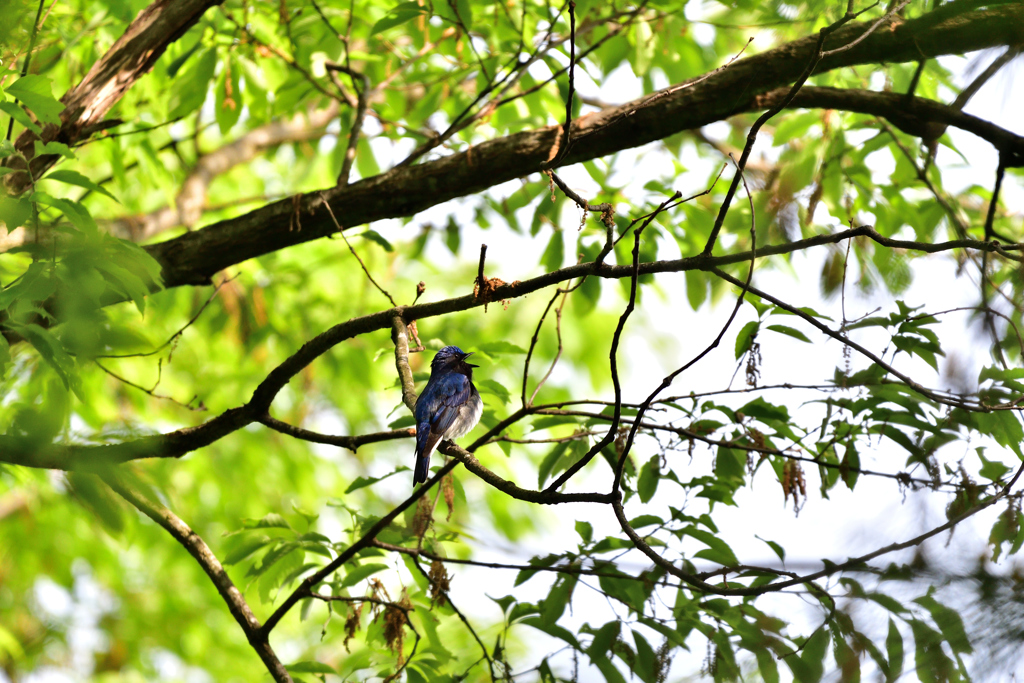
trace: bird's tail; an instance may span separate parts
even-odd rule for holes
[[[417,456],[415,467],[413,483],[414,487],[418,484],[426,481],[429,473],[430,459],[429,455],[425,456]]]
[[[426,421],[417,424],[416,464],[415,465],[413,482],[414,486],[427,480],[429,474],[430,460],[431,455],[437,443],[440,439],[440,435],[431,434],[430,423]]]

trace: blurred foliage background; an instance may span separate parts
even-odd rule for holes
[[[961,238],[1014,245],[999,253],[966,249],[926,257],[920,248],[888,248],[864,236],[820,248],[813,259],[787,254],[759,260],[754,285],[776,286],[809,316],[855,339],[933,390],[926,394],[824,338],[804,319],[751,294],[721,349],[703,361],[698,378],[677,383],[648,419],[673,429],[643,429],[625,464],[624,494],[631,523],[670,561],[720,587],[763,586],[807,567],[819,549],[762,539],[720,521],[730,507],[757,518],[759,492],[797,511],[811,500],[823,534],[844,514],[910,493],[950,519],[998,499],[983,524],[989,550],[977,562],[953,570],[920,548],[849,568],[785,596],[716,597],[681,583],[636,551],[610,515],[598,520],[578,505],[549,508],[518,501],[459,468],[438,503],[428,531],[422,504],[377,538],[444,557],[452,592],[447,598],[442,564],[377,548],[366,549],[321,587],[324,594],[371,597],[412,610],[400,641],[383,606],[302,601],[270,639],[296,680],[522,680],[831,680],[998,677],[1019,664],[1021,582],[1013,560],[1024,539],[1019,495],[999,493],[1021,463],[1021,270],[1010,256],[1021,239],[1021,169],[1006,168],[1002,198],[986,232],[996,168],[976,168],[976,183],[943,183],[964,158],[945,129],[922,141],[875,115],[816,109],[784,111],[765,126],[745,173],[753,197],[734,200],[715,253],[741,252],[756,244],[784,244],[866,223],[887,238],[930,244]],[[596,257],[606,229],[537,173],[413,215],[351,228],[336,236],[276,251],[217,273],[211,285],[161,288],[160,264],[141,248],[247,214],[273,201],[336,186],[353,144],[350,182],[564,121],[571,32],[569,6],[533,0],[227,2],[205,11],[106,114],[116,124],[82,139],[35,148],[62,156],[56,168],[0,202],[0,432],[41,453],[53,443],[98,447],[195,425],[245,403],[270,370],[331,325],[390,307],[363,268],[401,304],[453,297],[471,292],[481,243],[490,244],[488,273],[513,282]],[[43,469],[0,453],[0,680],[260,680],[268,674],[201,567],[161,528],[143,517],[92,474]],[[208,543],[261,620],[312,570],[328,561],[409,494],[412,441],[384,441],[349,451],[302,441],[254,423],[182,458],[140,460],[121,467]],[[846,2],[593,2],[574,4],[576,119],[702,75],[731,60],[811,35],[843,16]],[[631,282],[590,277],[565,298],[553,291],[418,321],[425,352],[411,356],[420,389],[433,351],[450,342],[476,352],[486,413],[473,439],[521,406],[523,360],[548,301],[555,301],[532,352],[528,398],[553,362],[536,404],[613,399],[607,352]],[[580,194],[614,206],[620,240],[608,262],[631,264],[632,222],[673,194],[710,193],[660,213],[642,235],[641,261],[695,257],[704,247],[733,171],[714,183],[730,153],[737,159],[756,114],[743,115],[560,170]],[[60,121],[60,99],[113,46],[148,3],[134,0],[7,1],[0,26],[4,178],[20,173],[13,141],[27,129]],[[408,427],[387,329],[339,343],[293,378],[273,403],[274,418],[321,433],[352,435]],[[713,339],[739,291],[711,272],[641,277],[637,310],[623,335],[622,376],[633,404]],[[578,404],[575,413],[530,414],[476,453],[486,468],[526,488],[543,487],[605,435],[610,407]],[[965,59],[855,66],[814,75],[809,85],[903,93],[949,103],[962,91]],[[604,491],[625,439],[622,433],[568,488]],[[900,22],[933,12],[955,17],[1013,3],[902,3]],[[1015,46],[974,55],[972,77],[997,59],[1013,85]],[[467,569],[455,559],[569,568],[562,572]],[[744,566],[753,546],[771,550],[769,567]],[[847,297],[883,309],[847,319]],[[859,20],[876,21],[890,8],[873,5]],[[904,303],[911,291],[935,296]],[[744,263],[727,270],[742,281]]]

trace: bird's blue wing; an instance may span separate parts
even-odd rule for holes
[[[442,435],[447,432],[459,415],[459,408],[468,401],[471,395],[472,387],[470,380],[463,374],[453,373],[439,379],[436,392],[433,397],[435,403],[435,407],[430,416],[431,432]]]
[[[467,377],[458,373],[450,373],[432,379],[419,397],[414,410],[417,426],[416,465],[414,475],[414,483],[426,481],[429,470],[429,458],[436,445],[458,417],[460,408],[472,395],[472,385]]]

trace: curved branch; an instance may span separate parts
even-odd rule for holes
[[[657,565],[669,573],[696,588],[712,594],[731,596],[752,596],[775,592],[830,576],[849,569],[859,567],[871,560],[890,553],[917,546],[936,535],[953,528],[959,523],[993,505],[1007,496],[1024,471],[1023,463],[1013,477],[998,493],[945,523],[906,541],[893,543],[861,556],[839,563],[830,563],[822,570],[776,583],[753,587],[733,588],[714,586],[706,583],[700,576],[683,571],[654,551],[650,546],[629,524],[620,499],[616,498],[612,503],[614,511],[622,529],[638,549]]]
[[[323,434],[295,426],[276,419],[267,414],[257,419],[261,424],[281,433],[301,440],[346,448],[354,453],[362,445],[412,437],[415,433],[415,428],[398,429],[384,432],[347,436]]]
[[[179,457],[210,444],[228,434],[264,418],[277,394],[301,370],[339,343],[363,334],[392,327],[399,318],[405,325],[410,321],[468,310],[485,304],[482,298],[469,294],[436,302],[391,308],[340,323],[313,338],[269,373],[244,406],[231,409],[203,424],[119,444],[94,446],[90,445],[42,444],[28,437],[0,435],[0,461],[18,465],[53,469],[90,471],[109,465],[149,457]],[[966,239],[935,243],[916,242],[883,237],[870,226],[859,227],[785,244],[716,257],[697,256],[680,259],[639,263],[639,275],[696,270],[710,271],[741,286],[739,281],[716,269],[721,266],[773,255],[784,254],[864,236],[884,246],[933,253],[963,248],[995,253],[1018,262],[1024,259],[1007,251],[1024,249],[1024,245],[1010,245]],[[566,267],[531,279],[500,285],[493,290],[494,299],[515,299],[555,284],[589,275],[612,279],[633,277],[632,264],[615,266],[595,261]],[[473,450],[516,420],[517,413],[499,424],[471,446]],[[949,399],[907,379],[909,385],[941,403],[950,403]],[[990,411],[995,406],[957,404],[973,410]],[[811,317],[809,323],[831,334],[831,330]],[[774,302],[772,296],[751,288],[752,292]],[[902,380],[906,376],[893,372]]]
[[[200,536],[170,510],[140,494],[109,473],[102,478],[115,492],[164,529],[192,555],[209,577],[227,605],[229,610],[244,632],[250,644],[260,657],[275,681],[291,683],[292,679],[262,633],[260,624],[241,593],[233,583],[220,562]]]

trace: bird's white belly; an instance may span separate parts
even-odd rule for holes
[[[458,415],[450,427],[444,435],[445,439],[456,439],[468,433],[479,421],[482,415],[483,407],[479,394],[474,393],[466,403],[459,408]]]

